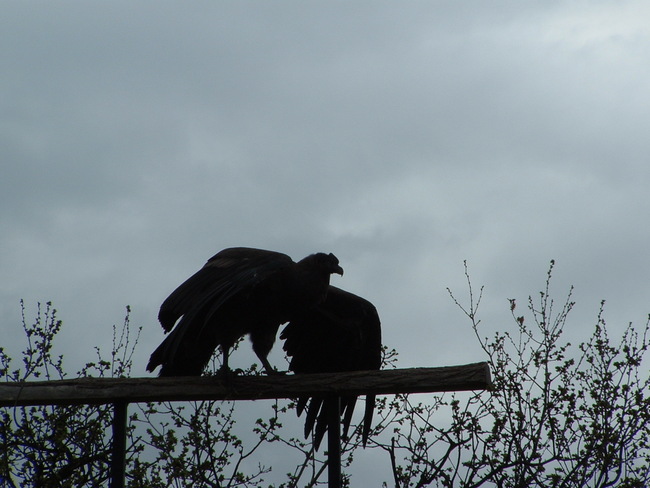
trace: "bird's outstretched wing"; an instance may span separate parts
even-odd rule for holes
[[[284,349],[291,359],[289,368],[296,373],[317,373],[381,369],[381,336],[380,321],[375,307],[369,301],[346,291],[330,286],[325,301],[294,317],[282,332],[280,337],[285,340]],[[314,445],[317,449],[327,429],[327,421],[323,398],[301,398],[298,402],[298,415],[306,408],[305,437],[314,432]],[[354,395],[340,398],[343,421],[343,436],[347,435],[353,412],[357,399]],[[375,400],[374,395],[367,395],[362,438],[365,446],[370,430]]]
[[[245,288],[250,288],[266,279],[271,273],[294,264],[292,260],[288,255],[277,252],[243,247],[224,249],[210,258],[202,268],[175,289],[163,303],[160,308],[158,318],[164,330],[168,333],[183,315],[202,308],[209,302],[212,308],[217,308],[231,297]]]
[[[146,369],[152,372],[158,365],[162,365],[161,375],[199,375],[218,344],[214,341],[206,340],[204,332],[207,327],[214,326],[211,320],[233,297],[241,297],[238,306],[246,301],[248,295],[264,285],[272,276],[295,265],[288,255],[272,251],[240,247],[226,249],[211,257],[203,267],[174,290],[161,306],[158,317],[165,332],[171,332],[153,353]],[[273,286],[272,280],[265,286]],[[233,335],[238,335],[238,331],[233,331]]]

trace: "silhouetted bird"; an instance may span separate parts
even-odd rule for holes
[[[162,304],[158,318],[168,335],[151,356],[146,370],[151,371],[161,365],[160,376],[200,375],[218,345],[223,353],[222,371],[228,371],[228,354],[231,347],[244,335],[249,334],[253,348],[268,374],[275,372],[266,358],[274,343],[279,326],[325,300],[331,273],[344,274],[339,262],[333,254],[315,253],[296,263],[286,254],[265,250],[239,247],[226,249],[216,254],[197,272],[177,288]]]

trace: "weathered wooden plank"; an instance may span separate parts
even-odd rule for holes
[[[59,404],[95,404],[112,403],[119,399],[130,403],[138,402],[216,400],[248,400],[282,398],[296,398],[302,396],[317,396],[373,394],[420,393],[487,389],[490,385],[490,373],[487,362],[455,366],[319,374],[231,377],[227,381],[222,378],[210,377],[133,378],[86,378],[40,382],[6,383],[0,385],[0,406],[54,405]]]

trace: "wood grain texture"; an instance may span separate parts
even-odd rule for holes
[[[0,406],[8,407],[15,406],[112,403],[119,399],[129,403],[169,401],[226,400],[251,400],[281,398],[296,398],[302,396],[328,396],[374,394],[425,393],[489,389],[491,384],[490,373],[487,362],[464,365],[429,368],[420,368],[316,374],[231,377],[226,382],[223,378],[213,377],[120,378],[87,378],[38,382],[6,383],[0,385]]]

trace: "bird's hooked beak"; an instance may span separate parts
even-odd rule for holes
[[[331,273],[335,273],[341,275],[339,276],[343,276],[344,272],[342,267],[341,267],[337,258],[331,253],[330,252],[329,257],[334,265],[331,271]]]

